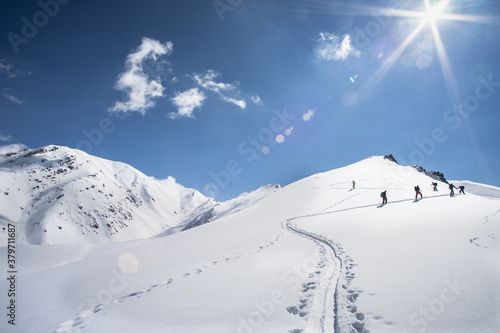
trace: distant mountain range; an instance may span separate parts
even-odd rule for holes
[[[196,190],[183,187],[171,177],[165,180],[158,180],[147,176],[129,165],[92,156],[78,150],[52,145],[36,149],[26,149],[0,156],[0,232],[5,234],[7,222],[16,222],[20,227],[19,242],[29,244],[62,244],[105,243],[147,238],[159,235],[168,235],[206,223],[233,210],[237,211],[255,200],[251,195],[246,194],[234,202],[235,208],[232,203],[219,204],[212,198],[206,197]],[[275,188],[273,185],[259,190],[258,196]]]

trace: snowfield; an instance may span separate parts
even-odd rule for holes
[[[437,193],[431,190],[434,179],[412,167],[401,166],[382,157],[371,157],[350,166],[311,176],[284,187],[271,185],[200,211],[209,214],[204,221],[181,232],[169,233],[167,227],[157,233],[156,237],[118,241],[95,242],[79,238],[71,244],[33,245],[19,238],[17,247],[16,326],[8,324],[6,316],[0,323],[1,332],[373,332],[496,332],[500,326],[500,188],[463,181],[452,181],[456,186],[464,184],[466,194],[450,197],[447,183],[439,182]],[[3,224],[15,224],[19,234],[25,232],[22,215],[1,215]],[[413,188],[418,184],[422,190],[423,199],[416,201]],[[10,281],[1,280],[0,293],[6,296]],[[387,190],[388,205],[380,206],[382,190]],[[1,247],[0,256],[6,259],[7,247]],[[174,228],[185,223],[179,219]],[[351,181],[356,180],[356,188],[352,189]],[[8,271],[2,260],[2,271]]]

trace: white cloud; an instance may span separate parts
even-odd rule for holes
[[[14,77],[16,76],[12,76],[12,65],[5,65],[3,62],[6,60],[0,59],[0,73],[4,73],[8,75],[10,78]]]
[[[262,104],[262,100],[260,96],[256,94],[252,96],[251,99],[255,104]]]
[[[170,113],[170,118],[174,119],[181,116],[194,118],[193,116],[193,112],[195,108],[200,108],[207,97],[197,88],[192,88],[183,92],[177,92],[171,100],[178,109],[178,113]]]
[[[359,57],[361,55],[360,51],[355,48],[351,43],[351,37],[347,34],[341,42],[339,37],[333,34],[321,32],[318,40],[319,46],[317,50],[319,57],[324,60],[343,61],[347,60],[349,56]]]
[[[12,140],[12,136],[10,135],[6,135],[0,132],[0,141],[1,141],[5,142],[10,141]]]
[[[128,100],[124,102],[118,101],[115,104],[109,111],[114,112],[138,112],[144,115],[147,109],[155,105],[155,98],[164,97],[163,93],[164,89],[159,78],[153,79],[149,74],[145,72],[145,66],[147,61],[157,62],[158,58],[162,56],[167,56],[173,52],[173,45],[170,41],[162,45],[159,41],[144,37],[141,44],[136,51],[128,55],[125,62],[125,71],[119,75],[115,88],[120,91],[124,91],[128,95]]]
[[[199,85],[204,88],[214,92],[220,93],[220,91],[226,91],[235,90],[236,86],[231,84],[221,83],[223,82],[217,82],[213,80],[222,75],[218,72],[210,69],[204,74],[194,74],[193,77],[197,83]]]
[[[31,72],[16,69],[10,64],[4,64],[6,63],[5,59],[0,59],[0,74],[4,73],[10,78],[16,78],[23,75],[31,75]]]
[[[14,79],[20,76],[25,75],[30,75],[31,73],[32,72],[27,72],[16,69],[10,64],[6,64],[6,62],[4,59],[0,59],[0,74],[4,74],[8,76],[10,79]],[[14,103],[19,104],[23,104],[24,102],[9,91],[13,90],[9,88],[4,88],[1,92],[2,96],[7,99]]]
[[[242,99],[237,99],[228,97],[221,94],[221,97],[223,101],[235,104],[236,105],[242,109],[242,110],[246,109],[247,103],[246,105],[246,101]]]
[[[218,72],[213,70],[209,70],[204,74],[194,74],[193,78],[198,85],[203,88],[210,91],[218,94],[224,102],[232,103],[236,105],[242,109],[246,109],[247,104],[245,100],[234,97],[235,95],[239,95],[239,91],[237,89],[237,84],[232,84],[228,83],[218,82],[215,79],[222,75]],[[228,93],[232,94],[234,96],[229,98]]]
[[[0,146],[0,155],[16,152],[17,152],[28,147],[23,144],[18,143],[16,144],[12,144],[8,145]]]
[[[2,95],[7,99],[14,103],[19,104],[23,104],[24,102],[12,94],[6,89],[3,89],[2,91]]]
[[[4,73],[8,75],[7,76],[11,78],[15,78],[16,76],[16,75],[12,66],[13,65],[6,65],[2,63],[6,61],[4,59],[0,59],[0,73]]]

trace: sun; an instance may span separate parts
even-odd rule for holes
[[[432,7],[429,1],[430,0],[425,0],[424,3],[425,3],[426,11],[423,15],[424,20],[430,22],[434,22],[440,18],[442,17],[442,13],[444,9],[448,6],[449,2],[448,0],[444,0],[440,2],[433,6]]]
[[[424,16],[424,19],[428,21],[435,21],[439,18],[441,11],[438,7],[434,7],[426,12]]]

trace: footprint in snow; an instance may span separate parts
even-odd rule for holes
[[[310,290],[315,290],[316,288],[315,284],[317,283],[314,282],[308,282],[310,283],[306,283],[302,284],[303,289],[302,290],[303,293],[305,293],[309,291]]]
[[[479,247],[482,245],[478,244],[479,238],[477,237],[474,238],[470,239],[469,240],[470,243],[475,245]]]
[[[356,331],[356,332],[361,333],[367,332],[364,327],[365,326],[364,322],[360,321],[355,321],[357,322],[352,323],[352,325]]]
[[[100,305],[95,306],[93,310],[94,313],[97,313],[101,311],[104,307],[104,305],[102,304],[98,304]]]
[[[366,318],[365,317],[364,313],[361,312],[356,314],[356,318],[361,321],[362,321]]]
[[[297,315],[299,313],[299,309],[295,306],[290,306],[285,309],[289,312],[289,313],[293,315]]]
[[[354,293],[348,296],[349,301],[353,303],[356,302],[357,299],[359,295],[358,293]]]

